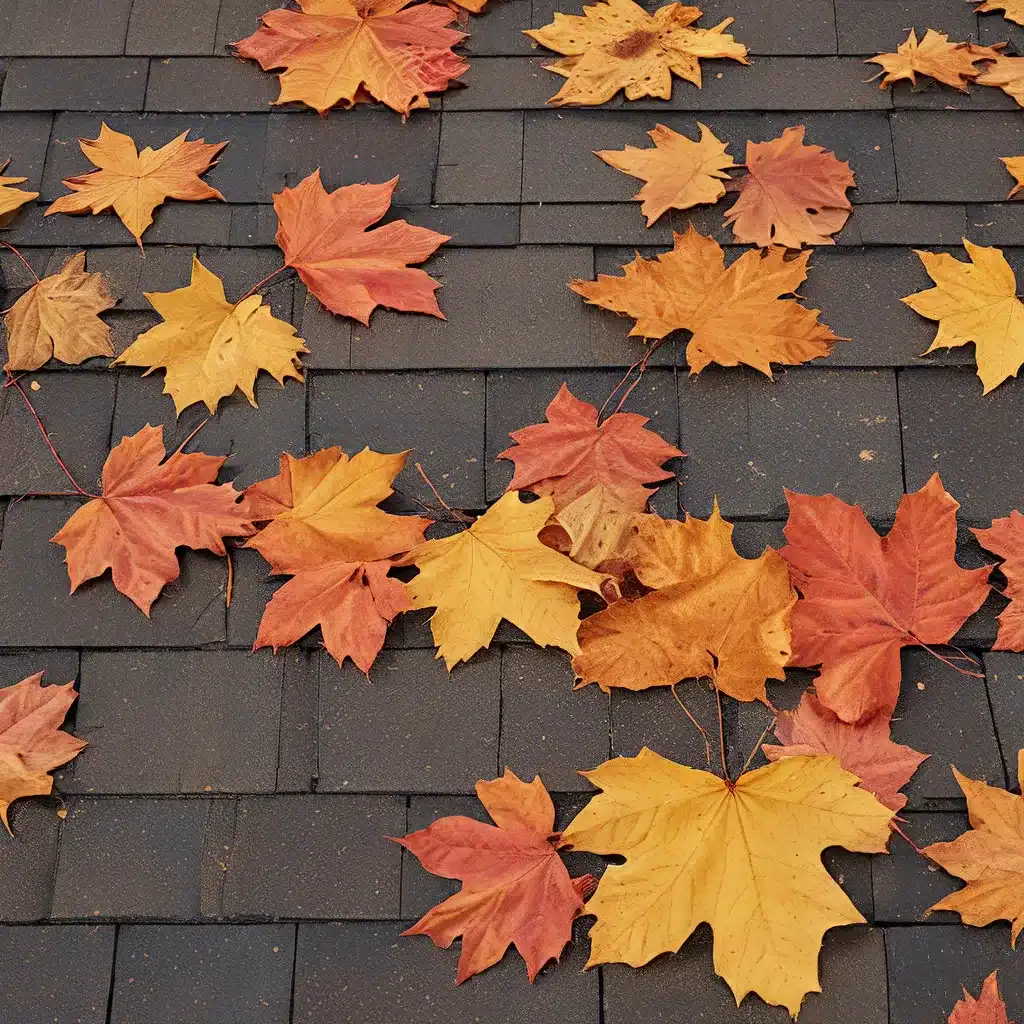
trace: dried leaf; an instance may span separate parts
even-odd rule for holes
[[[1012,198],[1024,188],[1024,156],[1016,157],[1004,157],[1000,159],[1006,167],[1008,172],[1014,177],[1016,184],[1006,198]]]
[[[997,972],[993,972],[985,979],[979,998],[975,999],[963,988],[963,999],[956,1004],[949,1018],[948,1024],[1013,1024],[1008,1021],[1006,1006],[999,993],[997,979]]]
[[[612,99],[621,88],[629,100],[650,96],[670,100],[673,74],[701,87],[700,58],[730,58],[747,65],[747,48],[724,31],[735,20],[729,17],[710,29],[690,27],[703,13],[697,8],[670,2],[650,14],[631,0],[610,0],[583,7],[583,16],[555,13],[552,23],[542,28],[527,30],[526,34],[545,47],[567,56],[545,67],[568,80],[548,102],[556,106],[571,104],[597,105]]]
[[[114,587],[129,598],[147,615],[162,588],[180,574],[176,551],[179,546],[225,555],[224,537],[248,537],[255,531],[231,484],[216,485],[214,481],[226,458],[197,453],[166,455],[161,428],[147,425],[135,434],[125,438],[109,453],[102,472],[103,494],[77,510],[51,541],[65,546],[72,593],[84,582],[111,569]]]
[[[624,277],[599,274],[596,282],[573,280],[569,287],[592,304],[637,319],[630,336],[659,339],[680,328],[693,332],[686,349],[686,359],[694,375],[713,362],[726,366],[750,365],[771,377],[771,363],[797,364],[829,354],[838,337],[826,326],[818,322],[819,311],[807,309],[790,297],[805,279],[810,251],[789,260],[778,246],[766,252],[746,251],[726,269],[722,248],[711,238],[698,234],[691,225],[686,234],[674,234],[674,249],[651,260],[638,256],[624,268]]]
[[[793,757],[746,774],[730,784],[712,774],[674,763],[645,748],[637,757],[617,757],[583,775],[603,792],[593,797],[563,833],[563,845],[600,854],[625,856],[625,864],[608,866],[585,910],[598,918],[590,933],[592,947],[589,965],[620,962],[639,967],[663,952],[676,952],[702,922],[713,927],[715,970],[729,985],[738,1003],[752,990],[770,1004],[786,1006],[795,1018],[806,993],[819,991],[817,964],[823,934],[831,928],[865,920],[821,864],[821,851],[834,845],[861,852],[885,852],[892,815],[830,757]]]
[[[786,128],[781,137],[765,143],[747,142],[746,174],[730,183],[729,190],[739,192],[736,202],[725,214],[725,224],[731,224],[736,241],[766,247],[775,244],[799,250],[804,245],[834,244],[831,235],[843,227],[852,208],[845,191],[856,185],[849,165],[821,146],[804,144],[804,126]]]
[[[879,87],[884,89],[901,80],[907,80],[916,85],[916,74],[923,74],[967,93],[967,83],[975,79],[985,68],[974,67],[979,61],[994,61],[999,59],[999,50],[1004,44],[994,47],[985,47],[965,42],[959,43],[950,42],[946,34],[929,28],[919,43],[915,31],[911,29],[906,40],[898,46],[896,53],[881,54],[864,62],[879,64],[883,69],[884,75]]]
[[[407,265],[424,261],[450,237],[399,219],[372,230],[366,230],[387,213],[398,177],[378,185],[364,184],[345,186],[327,194],[317,169],[294,188],[286,188],[273,196],[278,220],[277,243],[284,253],[286,265],[295,268],[306,287],[332,312],[351,317],[368,326],[371,313],[379,305],[405,311],[425,313],[444,319],[434,293],[440,284],[423,271]]]
[[[983,0],[976,9],[977,12],[987,12],[1002,11],[1005,18],[1019,24],[1024,24],[1024,0]],[[972,0],[973,3],[979,0]]]
[[[571,878],[554,845],[554,806],[539,776],[527,785],[507,768],[501,778],[476,783],[476,793],[497,827],[462,816],[445,817],[397,841],[416,856],[427,871],[448,878],[457,878],[463,883],[460,891],[429,911],[402,935],[427,934],[442,949],[463,936],[457,977],[458,984],[497,963],[513,943],[524,958],[531,983],[548,960],[557,959],[571,936],[572,921],[583,909],[583,897],[594,885],[591,875]]]
[[[1024,652],[1024,515],[1015,510],[1009,516],[994,520],[990,528],[972,530],[980,545],[1005,560],[999,567],[1008,581],[1004,596],[1010,599],[1010,605],[998,616],[999,628],[994,649]]]
[[[261,16],[262,25],[253,35],[233,45],[238,56],[256,60],[264,70],[282,68],[278,104],[299,101],[323,114],[337,104],[350,109],[367,94],[406,116],[414,109],[429,107],[428,93],[443,91],[467,70],[469,64],[450,49],[467,37],[466,33],[446,28],[457,16],[448,6],[426,3],[408,7],[410,0],[298,0],[301,10],[273,9]]]
[[[575,562],[596,571],[610,561],[621,558],[631,534],[631,529],[638,514],[632,509],[624,508],[619,498],[604,485],[598,484],[585,494],[573,500],[555,514],[556,523],[564,531],[568,541],[566,552]],[[542,540],[550,544],[546,537],[542,533]]]
[[[91,357],[113,355],[109,327],[97,315],[113,307],[117,301],[109,294],[103,274],[85,272],[85,252],[70,257],[58,273],[45,278],[34,285],[18,299],[6,314],[8,360],[4,368],[8,371],[31,371],[43,366],[51,357],[70,364],[78,364]]]
[[[99,136],[96,140],[78,139],[83,154],[100,169],[62,181],[74,194],[60,197],[47,208],[45,216],[60,212],[74,214],[90,211],[97,214],[111,207],[140,244],[142,235],[152,223],[154,210],[168,198],[183,200],[224,199],[222,194],[198,177],[216,164],[216,157],[228,142],[208,144],[203,140],[186,141],[188,130],[157,150],[147,147],[139,152],[130,136],[112,130],[103,122]]]
[[[893,528],[884,539],[877,534],[858,505],[851,506],[832,495],[818,497],[785,491],[791,512],[784,532],[789,544],[780,552],[790,565],[791,578],[801,597],[792,614],[793,666],[822,666],[814,686],[821,702],[846,722],[856,722],[879,713],[888,714],[895,708],[901,680],[900,651],[906,645],[936,645],[946,643],[987,598],[989,567],[965,570],[955,563],[957,502],[944,490],[939,474],[934,474],[921,490],[901,497]]]
[[[993,63],[986,65],[984,72],[975,79],[976,84],[993,87],[1000,88],[1017,102],[1019,106],[1024,106],[1024,57],[1009,57],[999,54]]]
[[[6,169],[10,161],[8,160],[0,166],[0,227],[5,226],[22,206],[39,196],[39,192],[31,192],[18,189],[12,186],[25,183],[28,178],[3,176],[2,172]]]
[[[699,204],[714,204],[726,191],[722,182],[729,180],[728,169],[737,166],[727,152],[726,147],[704,124],[698,122],[700,141],[694,141],[661,124],[647,132],[654,144],[654,149],[642,149],[627,145],[624,150],[596,150],[595,155],[614,168],[647,182],[633,198],[642,201],[641,209],[649,227],[669,209],[685,210]]]

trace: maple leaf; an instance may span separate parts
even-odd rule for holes
[[[805,691],[796,710],[778,714],[774,730],[782,746],[765,744],[762,749],[771,762],[793,756],[830,754],[837,757],[842,768],[858,777],[860,786],[870,792],[884,805],[896,813],[906,805],[906,796],[899,792],[911,779],[919,766],[929,756],[892,741],[890,734],[890,718],[881,713],[862,723],[852,724],[844,722],[822,704],[815,695]]]
[[[1017,298],[1014,273],[999,248],[975,245],[965,238],[963,242],[971,263],[963,263],[947,253],[933,253],[915,250],[936,287],[905,297],[901,300],[922,316],[939,322],[939,329],[927,352],[975,343],[977,370],[985,395],[1010,377],[1016,375],[1024,361],[1024,304]]]
[[[36,283],[15,302],[6,315],[8,359],[4,369],[8,371],[30,371],[40,368],[52,357],[70,364],[77,364],[91,357],[113,355],[109,328],[97,315],[113,307],[117,301],[109,294],[103,274],[85,272],[85,252],[70,257],[59,272]]]
[[[518,429],[508,435],[517,443],[496,456],[515,462],[515,472],[507,490],[526,490],[553,497],[556,512],[597,486],[603,486],[622,508],[642,511],[655,490],[643,485],[667,480],[675,474],[662,468],[664,462],[685,454],[645,426],[649,418],[637,414],[616,412],[600,423],[597,409],[593,405],[576,398],[564,382],[546,409],[547,422]]]
[[[550,496],[526,504],[515,491],[505,494],[467,529],[449,537],[427,541],[404,556],[403,564],[415,564],[421,571],[408,585],[413,608],[436,608],[430,622],[435,643],[449,670],[489,644],[502,618],[521,628],[539,647],[553,645],[575,654],[579,649],[576,639],[580,606],[577,591],[582,588],[599,594],[605,577],[579,565],[538,541],[538,534],[555,509]]]
[[[654,149],[642,149],[627,145],[624,150],[595,150],[595,155],[614,168],[647,182],[633,198],[642,201],[641,209],[650,228],[668,209],[687,209],[699,204],[714,203],[726,193],[723,181],[729,180],[728,169],[737,166],[727,152],[726,147],[704,124],[698,122],[700,141],[694,141],[660,124],[647,133],[654,144]]]
[[[1000,88],[1020,105],[1024,107],[1024,57],[1008,57],[998,53],[993,63],[989,64],[975,80],[976,84],[993,87]]]
[[[983,0],[976,9],[977,12],[987,12],[1002,11],[1005,18],[1020,24],[1024,24],[1024,0]]]
[[[88,744],[59,728],[77,695],[73,684],[41,686],[41,672],[30,676],[18,683],[0,689],[0,820],[12,836],[7,810],[15,800],[24,797],[50,795],[53,782],[49,772],[73,759]]]
[[[144,293],[164,322],[141,334],[112,364],[147,368],[146,373],[165,367],[164,393],[171,395],[178,415],[190,405],[201,402],[214,414],[221,399],[239,389],[256,408],[254,385],[260,369],[266,370],[283,386],[286,378],[303,379],[298,355],[309,352],[291,324],[275,318],[258,293],[232,304],[226,301],[222,280],[193,256],[190,285],[168,292]]]
[[[966,798],[971,829],[952,841],[935,843],[924,848],[921,852],[949,873],[965,881],[966,886],[940,900],[928,911],[947,910],[958,913],[965,924],[982,927],[999,920],[1011,921],[1011,942],[1015,945],[1024,925],[1024,797],[963,776],[953,767],[953,773]],[[1024,750],[1018,753],[1019,778],[1024,779]]]
[[[844,226],[852,208],[845,191],[856,184],[849,165],[821,146],[804,144],[804,125],[785,129],[781,137],[765,143],[748,142],[745,165],[747,174],[730,182],[729,190],[739,192],[736,202],[725,214],[725,224],[731,224],[737,242],[765,247],[775,244],[799,250],[804,245],[835,244],[830,236]]]
[[[916,86],[916,74],[924,74],[964,92],[968,92],[967,83],[975,79],[984,69],[973,66],[980,61],[994,61],[1000,58],[999,50],[1004,44],[994,47],[979,46],[975,44],[950,42],[947,35],[929,28],[919,43],[915,31],[911,29],[906,40],[898,46],[896,53],[881,54],[864,62],[880,64],[884,74],[879,88],[884,89],[901,80],[908,80]]]
[[[676,952],[702,922],[714,929],[714,970],[729,983],[738,1005],[751,990],[770,1004],[786,1006],[795,1018],[806,992],[819,991],[817,964],[823,933],[833,927],[865,921],[821,863],[821,851],[833,845],[860,852],[885,852],[892,815],[831,757],[792,757],[745,774],[729,784],[711,773],[680,765],[645,748],[635,757],[617,757],[582,775],[604,792],[594,796],[563,833],[562,846],[625,858],[625,864],[608,866],[585,910],[598,918],[590,933],[592,947],[588,966],[619,961],[638,968],[663,952]]]
[[[919,491],[901,497],[893,528],[884,539],[876,533],[859,506],[845,503],[833,495],[812,496],[786,491],[790,512],[784,532],[789,544],[780,553],[789,563],[792,582],[802,596],[792,614],[793,666],[822,666],[814,685],[820,701],[845,722],[855,722],[878,713],[891,714],[898,697],[901,677],[900,652],[904,646],[945,644],[988,597],[990,566],[966,571],[955,563],[957,503],[945,490],[937,472]]]
[[[717,505],[707,521],[688,516],[684,523],[653,516],[637,516],[632,526],[633,538],[623,555],[642,584],[654,590],[634,601],[618,601],[581,622],[579,632],[580,652],[572,662],[581,684],[595,682],[606,692],[615,687],[638,690],[658,685],[673,685],[687,677],[711,677],[722,691],[740,700],[766,699],[765,678],[783,679],[790,652],[788,619],[796,598],[789,582],[787,567],[776,551],[768,549],[755,559],[742,558],[732,545],[732,526],[721,518]]]
[[[992,972],[984,981],[980,996],[977,1000],[963,988],[963,999],[956,1004],[949,1018],[948,1024],[1013,1024],[1008,1019],[1005,1003],[1000,996],[998,988],[997,972]]]
[[[329,194],[324,190],[318,168],[295,188],[287,188],[273,197],[279,224],[276,239],[285,256],[285,265],[295,268],[304,284],[331,312],[352,317],[367,326],[377,304],[403,311],[427,313],[444,319],[434,293],[440,284],[423,271],[407,265],[424,261],[450,237],[399,219],[372,230],[366,230],[387,213],[398,177],[383,183],[344,186]]]
[[[186,141],[188,130],[157,150],[147,147],[140,152],[130,136],[112,130],[103,122],[99,136],[96,140],[79,139],[80,148],[98,170],[63,180],[63,184],[72,190],[72,194],[60,197],[48,207],[43,216],[59,213],[75,214],[90,211],[97,214],[111,207],[141,246],[142,233],[152,224],[154,210],[168,198],[183,200],[224,199],[223,195],[199,178],[216,163],[216,157],[228,142],[208,144],[203,140]]]
[[[647,96],[671,99],[673,74],[701,87],[700,58],[729,58],[747,65],[747,48],[724,31],[735,20],[729,17],[710,29],[690,27],[703,14],[699,8],[669,2],[650,14],[631,0],[610,0],[583,7],[583,16],[555,13],[552,23],[542,28],[526,30],[525,34],[549,49],[567,56],[545,68],[568,79],[549,103],[556,106],[571,104],[596,105],[608,101],[622,88],[630,101]]]
[[[631,529],[637,517],[635,510],[624,507],[618,497],[603,485],[598,484],[585,494],[575,499],[556,512],[555,523],[547,526],[540,536],[543,542],[562,550],[576,562],[588,568],[596,570],[621,556],[631,534]],[[554,535],[553,530],[561,530],[564,534],[564,548],[552,542]]]
[[[427,518],[391,515],[376,506],[393,493],[391,483],[406,461],[408,452],[390,455],[365,450],[350,458],[336,446],[300,459],[282,453],[279,475],[250,486],[245,493],[245,507],[254,520],[270,522],[246,544],[260,551],[275,574],[293,576],[270,599],[262,616],[254,649],[270,646],[275,650],[294,643],[317,626],[321,626],[325,647],[341,667],[348,656],[366,674],[383,645],[388,624],[411,606],[404,584],[388,577],[392,557],[422,542]]]
[[[1024,189],[1024,156],[1016,157],[1004,157],[1000,159],[1006,167],[1008,172],[1015,178],[1016,184],[1007,197],[1008,199],[1013,197]]]
[[[999,627],[994,649],[1024,652],[1024,515],[1015,510],[1009,516],[994,520],[991,527],[983,529],[972,528],[972,532],[982,546],[1005,560],[999,567],[1008,581],[1004,594],[1012,602],[998,617]]]
[[[133,435],[125,438],[109,453],[102,471],[103,494],[78,509],[51,541],[65,547],[72,594],[84,581],[100,576],[110,567],[115,588],[134,602],[147,615],[160,590],[181,573],[175,548],[205,549],[225,556],[224,537],[249,537],[254,531],[250,518],[237,502],[239,495],[230,484],[213,483],[226,458],[199,453],[166,455],[162,427],[147,425]]]
[[[11,161],[7,160],[0,167],[0,227],[6,225],[23,205],[38,197],[40,193],[26,191],[12,187],[28,180],[24,177],[12,177],[2,175]]]
[[[496,825],[457,815],[439,819],[426,828],[396,840],[418,858],[425,869],[442,877],[459,879],[463,883],[460,891],[429,911],[402,935],[428,934],[438,947],[448,948],[457,936],[462,936],[457,984],[498,963],[512,943],[524,958],[531,983],[548,960],[557,960],[571,936],[572,923],[582,910],[584,896],[593,889],[594,879],[589,875],[571,878],[555,847],[553,803],[539,776],[527,785],[507,768],[501,778],[476,783],[476,794]]]
[[[806,278],[809,250],[787,261],[783,248],[745,252],[726,269],[723,250],[714,239],[698,234],[691,225],[686,234],[674,234],[674,249],[651,260],[638,256],[623,268],[624,277],[599,274],[596,281],[572,280],[570,287],[590,303],[636,319],[630,336],[659,339],[680,328],[693,332],[686,349],[686,359],[694,375],[713,362],[726,366],[749,365],[771,377],[771,362],[797,364],[829,354],[838,337],[826,326],[818,322],[819,311],[803,308],[795,298],[789,298]]]
[[[407,117],[413,109],[429,107],[428,93],[442,91],[468,69],[468,63],[450,49],[468,36],[463,32],[446,28],[457,16],[449,7],[427,3],[408,7],[410,0],[298,0],[301,11],[271,10],[261,16],[262,25],[252,36],[233,44],[238,56],[257,60],[264,71],[282,67],[277,105],[298,100],[323,114],[337,104],[350,109],[367,94]]]

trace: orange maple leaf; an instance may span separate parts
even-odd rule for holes
[[[426,2],[406,9],[411,0],[297,0],[302,11],[271,10],[261,16],[262,25],[252,36],[233,44],[239,57],[256,59],[265,71],[281,67],[279,104],[300,100],[322,114],[337,104],[349,109],[368,94],[406,116],[415,108],[429,107],[428,93],[443,91],[467,70],[469,64],[450,49],[467,37],[464,32],[446,28],[457,16],[450,8]]]
[[[881,54],[864,62],[879,64],[883,70],[874,77],[883,76],[879,88],[884,89],[901,80],[907,80],[916,85],[916,74],[926,75],[966,93],[967,83],[975,79],[984,69],[973,66],[980,61],[996,61],[1005,43],[990,48],[966,42],[960,43],[949,42],[947,34],[929,28],[919,43],[915,31],[911,29],[906,40],[897,47],[897,52]]]
[[[273,197],[279,224],[276,239],[285,256],[285,264],[295,268],[304,284],[331,312],[352,317],[367,326],[372,311],[379,305],[404,311],[427,313],[444,319],[434,293],[441,286],[424,271],[407,265],[424,261],[450,237],[400,220],[367,231],[387,213],[398,178],[379,184],[359,184],[342,187],[329,194],[325,191],[317,169],[294,188],[287,188]]]
[[[789,564],[792,582],[802,596],[792,614],[793,655],[791,665],[822,668],[814,686],[821,702],[846,722],[855,722],[878,713],[891,714],[898,697],[901,677],[900,650],[909,645],[945,644],[988,597],[990,567],[966,570],[956,564],[956,512],[960,505],[946,492],[936,472],[921,490],[901,498],[892,530],[883,539],[875,531],[858,505],[849,505],[832,495],[818,497],[785,491],[791,512],[784,532],[789,544],[780,551]]]
[[[102,472],[103,494],[77,510],[51,541],[65,547],[72,594],[84,581],[100,576],[110,567],[115,588],[132,600],[146,615],[163,587],[181,573],[175,550],[180,546],[225,555],[224,537],[248,537],[255,531],[232,485],[213,483],[226,458],[199,453],[183,454],[180,450],[167,457],[160,426],[147,425],[135,434],[125,438],[109,453]]]
[[[130,136],[112,130],[103,122],[99,136],[96,140],[79,139],[80,148],[98,170],[64,180],[63,184],[72,189],[72,194],[60,197],[45,210],[45,216],[60,212],[74,214],[90,211],[96,215],[111,206],[141,246],[141,236],[152,223],[154,210],[168,198],[183,200],[224,199],[223,195],[199,178],[216,163],[216,157],[228,142],[208,144],[203,140],[186,141],[188,130],[157,150],[147,147],[140,153]]]
[[[976,999],[963,988],[963,998],[955,1005],[947,1024],[1014,1024],[1008,1020],[1005,1003],[999,994],[997,978],[997,972],[992,972],[984,981],[980,996]]]
[[[860,786],[872,793],[882,804],[897,812],[905,806],[907,798],[900,791],[911,779],[919,766],[929,756],[904,745],[897,744],[890,738],[890,716],[879,714],[862,723],[851,724],[844,722],[822,704],[814,694],[805,691],[797,709],[779,713],[774,729],[781,745],[765,744],[762,748],[770,762],[801,755],[835,755],[839,760],[840,766],[858,777]]]
[[[597,409],[589,403],[576,399],[564,382],[546,410],[547,423],[528,426],[512,432],[509,436],[518,443],[496,456],[515,462],[515,473],[506,490],[528,490],[540,495],[552,495],[557,512],[595,487],[602,486],[622,510],[643,511],[655,490],[643,485],[668,480],[674,474],[661,468],[665,461],[685,454],[645,427],[648,418],[637,414],[616,412],[599,424]]]
[[[524,958],[531,983],[548,960],[557,959],[571,937],[572,921],[582,912],[584,899],[596,884],[591,875],[571,878],[557,851],[553,803],[539,776],[527,785],[508,769],[500,779],[477,782],[476,794],[496,825],[491,825],[458,815],[439,819],[426,828],[395,840],[417,857],[425,869],[436,875],[462,880],[461,890],[428,912],[402,935],[428,934],[438,947],[447,948],[459,935],[463,936],[457,976],[457,984],[499,962],[512,943]]]
[[[995,60],[985,68],[983,72],[975,80],[975,84],[999,88],[1014,99],[1020,106],[1024,106],[1024,57],[1010,57],[998,54]]]
[[[991,527],[982,529],[971,528],[980,545],[1005,560],[999,567],[1008,581],[1004,596],[1010,599],[1010,605],[998,616],[999,628],[995,644],[996,650],[1024,651],[1024,515],[1014,509],[1009,516],[994,520]]]
[[[797,249],[804,245],[835,244],[830,236],[844,226],[852,208],[845,191],[856,184],[849,165],[821,146],[804,144],[804,126],[786,128],[781,137],[765,143],[748,142],[746,156],[747,174],[730,182],[727,189],[739,193],[736,202],[725,214],[725,224],[731,224],[737,242],[754,244],[763,247],[775,244]]]

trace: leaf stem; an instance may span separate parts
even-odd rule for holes
[[[774,715],[763,730],[746,760],[741,770],[740,775],[742,775],[746,772],[761,746],[769,731],[773,729],[776,723],[777,719]]]
[[[889,824],[891,829],[905,840],[918,855],[924,855],[923,851],[903,830],[896,822],[895,819]]]
[[[283,264],[277,268],[250,288],[247,292],[238,299],[235,304],[236,306],[264,286],[276,276],[289,268],[289,264]]]
[[[5,241],[0,241],[0,245],[8,249],[16,255],[32,276],[36,284],[39,284],[40,280],[37,274],[25,258],[15,246]]]
[[[465,525],[469,524],[472,521],[460,511],[452,509],[447,503],[427,475],[419,462],[414,463],[416,469],[439,503],[455,520]]]
[[[921,647],[946,666],[963,675],[968,677],[981,679],[985,678],[983,673],[969,671],[956,665],[952,659],[945,657],[928,645],[921,641],[915,638],[916,645]],[[960,660],[965,660],[974,666],[978,664],[974,659],[962,652]]]
[[[727,768],[726,751],[724,737],[724,719],[721,698],[721,693],[716,678],[712,675],[711,680],[715,690],[717,704],[719,731],[720,752],[722,765],[723,775],[727,785],[733,785]]]
[[[605,412],[610,402],[626,382],[634,371],[639,371],[636,380],[631,383],[622,396],[612,415],[618,413],[621,409],[629,395],[639,382],[645,372],[648,360],[663,343],[665,339],[659,339],[646,351],[642,357],[633,363],[611,391],[600,409],[598,416],[599,422],[604,419]]]
[[[703,740],[705,747],[705,759],[709,769],[711,765],[711,746],[707,732],[696,719],[679,696],[676,690],[677,684],[673,684],[670,689],[673,696],[687,717],[700,734]]]

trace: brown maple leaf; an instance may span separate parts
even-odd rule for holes
[[[727,190],[739,192],[735,204],[725,213],[725,224],[731,224],[736,241],[766,247],[775,244],[799,250],[804,245],[834,244],[831,235],[843,227],[852,208],[845,191],[856,185],[849,164],[822,147],[804,143],[804,126],[786,128],[781,137],[765,143],[748,142],[745,165],[747,174],[730,182]]]
[[[1020,106],[1024,106],[1024,57],[1009,57],[999,54],[993,62],[987,65],[983,72],[975,80],[976,84],[999,88],[1014,99]]]
[[[276,239],[285,256],[285,264],[295,268],[306,287],[332,312],[351,317],[368,326],[371,313],[379,305],[404,311],[426,313],[444,319],[434,293],[441,285],[422,270],[407,265],[422,262],[451,237],[399,220],[368,230],[387,213],[398,178],[379,184],[359,184],[342,187],[329,194],[324,190],[318,168],[295,188],[287,188],[273,197],[279,224]]]
[[[564,382],[546,409],[547,422],[518,429],[509,435],[517,443],[496,456],[515,462],[515,473],[506,491],[527,490],[554,498],[556,513],[598,485],[604,487],[622,509],[644,510],[654,490],[644,485],[670,479],[674,474],[661,468],[666,461],[685,454],[645,426],[649,418],[637,414],[617,412],[598,423],[598,410],[589,403],[576,399]]]
[[[59,728],[77,695],[73,684],[41,686],[41,672],[26,678],[20,682],[0,689],[0,820],[12,836],[7,810],[15,800],[24,797],[50,795],[54,781],[48,773],[73,759],[88,743]]]
[[[463,936],[457,976],[457,984],[497,963],[513,943],[523,957],[531,983],[548,960],[557,959],[571,937],[572,921],[582,912],[584,899],[593,889],[595,880],[589,875],[571,878],[557,851],[553,803],[539,776],[527,785],[507,768],[501,778],[476,783],[476,794],[496,825],[491,825],[458,815],[439,819],[426,828],[396,840],[418,858],[424,868],[434,874],[462,881],[462,889],[426,914],[402,935],[428,934],[438,947],[447,948],[458,936]]]
[[[122,440],[109,454],[102,470],[103,494],[77,510],[51,541],[65,547],[72,594],[82,583],[111,569],[114,587],[133,601],[148,617],[152,604],[164,586],[181,573],[175,549],[182,546],[226,556],[225,537],[246,537],[255,532],[249,517],[238,503],[239,495],[230,484],[214,484],[225,458],[198,453],[184,454],[179,450],[167,457],[163,442],[163,427],[146,425],[139,432]]]
[[[818,497],[785,491],[791,512],[784,532],[789,544],[780,553],[789,563],[792,582],[802,596],[792,614],[793,666],[822,666],[815,687],[819,700],[845,722],[856,722],[879,713],[890,714],[898,698],[901,677],[900,650],[905,646],[945,644],[987,598],[989,567],[964,570],[955,561],[957,502],[944,490],[939,474],[934,474],[922,489],[901,499],[892,530],[883,538],[877,534],[858,505],[851,506],[832,495]]]
[[[947,35],[929,28],[919,43],[915,31],[911,29],[906,40],[898,46],[896,53],[881,54],[864,62],[879,64],[883,70],[878,74],[883,76],[879,88],[884,89],[901,80],[909,80],[913,86],[919,73],[967,93],[967,83],[975,79],[985,68],[974,67],[978,62],[999,60],[999,51],[1005,44],[987,47],[965,42],[959,43],[950,42]]]
[[[1008,1020],[1005,1004],[998,991],[997,972],[992,972],[984,981],[980,996],[976,999],[963,988],[963,999],[956,1004],[948,1020],[948,1024],[1014,1024]]]
[[[838,337],[818,319],[820,311],[807,309],[791,297],[806,277],[809,250],[789,260],[779,246],[764,252],[746,251],[726,269],[723,250],[717,242],[696,232],[691,224],[686,234],[674,234],[674,249],[651,260],[638,256],[623,268],[623,277],[600,274],[596,281],[572,280],[569,287],[592,304],[636,319],[629,336],[659,339],[680,328],[691,331],[685,357],[694,375],[713,362],[726,366],[749,365],[771,377],[771,363],[797,364],[829,354]]]
[[[1010,599],[1010,605],[998,616],[999,628],[994,649],[1024,652],[1024,515],[1014,509],[1009,516],[994,520],[991,527],[983,529],[972,528],[972,532],[982,546],[1004,560],[999,567],[1008,581],[1004,596]]]
[[[844,722],[822,704],[814,694],[805,691],[797,708],[778,715],[774,730],[781,745],[764,745],[762,749],[770,762],[801,755],[835,755],[839,760],[840,766],[858,777],[860,786],[872,793],[885,806],[898,813],[905,805],[907,798],[900,791],[911,779],[919,766],[929,756],[904,745],[897,744],[891,739],[889,715],[878,714],[864,722],[853,724]]]

